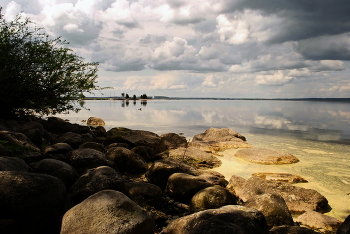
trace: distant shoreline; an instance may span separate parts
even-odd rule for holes
[[[157,97],[150,99],[127,99],[119,97],[87,97],[83,99],[86,100],[122,100],[126,101],[147,100],[245,100],[264,101],[302,101],[323,102],[335,102],[350,103],[350,98],[269,98],[217,98],[202,98],[180,97],[163,97],[165,96]]]

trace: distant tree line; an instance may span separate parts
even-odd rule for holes
[[[129,94],[125,93],[121,93],[122,97],[126,99],[130,99],[130,98]],[[142,94],[140,97],[140,99],[147,99],[148,98],[146,94]],[[137,98],[135,94],[134,94],[132,98],[132,99],[136,100]]]

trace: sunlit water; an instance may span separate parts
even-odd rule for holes
[[[106,130],[115,127],[125,127],[133,129],[147,130],[160,134],[172,132],[180,133],[189,138],[204,131],[210,127],[225,128],[230,128],[242,134],[247,138],[247,142],[254,146],[280,150],[290,153],[300,159],[299,163],[288,165],[263,165],[251,163],[232,157],[233,150],[224,151],[222,159],[223,165],[215,170],[221,172],[228,179],[234,174],[248,179],[253,172],[285,172],[297,174],[307,179],[308,183],[297,185],[317,190],[328,199],[332,209],[328,214],[342,220],[350,213],[350,153],[350,103],[311,102],[305,101],[277,101],[221,100],[150,100],[143,104],[139,101],[126,103],[119,100],[111,101],[95,100],[97,101],[86,101],[86,106],[90,111],[84,110],[78,113],[58,116],[69,120],[74,123],[80,123],[92,116],[102,118],[106,123]]]

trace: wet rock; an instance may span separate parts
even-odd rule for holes
[[[57,178],[48,175],[14,171],[7,171],[5,172],[0,172],[0,233],[21,233],[36,234],[59,233],[61,222],[63,215],[70,206],[64,184]]]
[[[125,143],[114,143],[110,144],[106,146],[105,147],[106,150],[109,150],[110,148],[117,147],[122,147],[127,149],[131,149],[130,148],[129,144]]]
[[[162,198],[162,191],[159,186],[155,185],[151,183],[143,182],[139,181],[141,182],[129,182],[125,183],[127,189],[132,197],[136,197],[141,196],[144,200],[145,202],[153,204],[158,202],[156,201]]]
[[[160,156],[173,158],[184,162],[195,167],[200,168],[198,167],[210,168],[217,167],[221,165],[221,161],[211,154],[203,151],[201,149],[193,147],[185,148],[181,147],[183,148],[179,148],[161,153]]]
[[[199,175],[199,174],[198,170],[180,161],[175,159],[165,158],[166,159],[156,160],[148,170],[146,174],[146,176],[150,181],[151,182],[157,185],[163,190],[166,186],[168,179],[172,174],[177,173],[185,173],[193,175]]]
[[[27,172],[29,168],[25,161],[23,159],[15,157],[0,157],[0,171],[22,171]]]
[[[67,163],[58,160],[52,159],[44,159],[40,161],[30,165],[31,169],[31,172],[36,173],[40,173],[49,175],[54,176],[61,180],[64,184],[67,190],[71,187],[72,184],[76,182],[76,181],[79,177],[79,175],[73,167]]]
[[[40,148],[41,144],[42,146],[43,140],[39,129],[30,129],[24,133],[36,147]]]
[[[317,232],[311,229],[306,228],[306,227],[293,226],[289,226],[283,225],[285,226],[278,226],[271,228],[269,234],[319,234],[319,232]]]
[[[228,185],[228,181],[223,177],[219,175],[215,174],[211,174],[205,173],[204,174],[200,174],[199,177],[203,179],[212,185],[212,186],[217,185],[222,187],[226,187]]]
[[[160,136],[164,142],[165,146],[169,149],[174,149],[182,147],[187,147],[188,143],[186,138],[183,136],[178,135],[180,134],[172,133],[165,133],[167,134],[163,134]]]
[[[152,132],[140,130],[133,130],[125,128],[113,128],[107,132],[107,138],[106,140],[108,143],[108,139],[112,137],[113,139],[113,137],[120,140],[115,142],[109,142],[112,143],[128,143],[131,147],[132,148],[138,146],[147,146],[155,150],[156,154],[165,151],[167,148],[164,143],[164,141],[161,137],[156,134]]]
[[[83,139],[81,134],[70,132],[68,132],[62,135],[63,136],[58,137],[57,141],[61,143],[66,143],[70,145],[73,149],[77,149],[83,142]]]
[[[211,128],[202,133],[194,136],[192,140],[188,146],[199,148],[206,152],[210,152],[214,153],[228,149],[237,148],[247,148],[252,146],[245,142],[245,137],[241,135],[233,130],[226,128],[221,129],[215,128]]]
[[[131,149],[131,150],[140,156],[147,162],[156,161],[154,160],[160,159],[160,158],[152,148],[145,146],[138,146]]]
[[[303,212],[309,211],[326,212],[328,209],[328,200],[318,192],[312,189],[306,189],[301,187],[297,187],[287,183],[276,181],[270,181],[266,180],[256,177],[250,177],[242,187],[236,186],[234,190],[238,196],[240,198],[245,202],[249,199],[257,195],[265,194],[270,193],[276,193],[282,196],[286,203],[289,209],[292,214],[305,213]]]
[[[247,180],[242,177],[234,175],[232,175],[227,186],[225,187],[228,189],[234,194],[239,197],[239,193],[243,188]]]
[[[96,137],[106,137],[106,131],[104,127],[102,126],[98,126],[96,127],[90,127],[92,132],[93,132]]]
[[[349,234],[350,232],[350,214],[344,221],[338,229],[336,234]]]
[[[105,123],[103,119],[95,117],[90,117],[87,121],[87,125],[90,126],[105,126]]]
[[[90,196],[100,191],[105,190],[114,190],[119,191],[126,195],[129,195],[129,193],[125,186],[125,184],[121,176],[117,171],[110,167],[106,166],[102,166],[92,169],[88,170],[85,174],[80,177],[71,187],[69,191],[69,196],[71,201],[73,205],[75,205],[81,202]]]
[[[104,148],[103,144],[95,142],[86,142],[82,144],[79,147],[79,149],[87,148],[94,149],[101,152],[105,152],[105,148]]]
[[[27,122],[23,125],[21,127],[21,132],[24,133],[30,130],[37,129],[38,129],[41,137],[44,137],[44,127],[39,123],[35,121],[31,121]]]
[[[167,234],[205,234],[220,233],[224,234],[229,233],[252,234],[268,234],[268,231],[265,219],[261,212],[254,209],[233,205],[229,205],[216,209],[210,209],[179,218],[170,223],[166,228],[164,228],[162,233]]]
[[[2,145],[6,147],[11,153],[11,155],[15,156],[19,156],[25,153],[30,152],[40,152],[39,148],[32,143],[29,138],[22,133],[5,131],[0,131],[0,140],[6,143],[2,143]]]
[[[11,156],[11,154],[12,154],[10,150],[0,143],[0,156]]]
[[[107,159],[106,155],[103,153],[99,151],[92,149],[87,148],[85,149],[78,149],[71,152],[67,155],[67,162],[76,169],[79,174],[83,174],[89,169],[95,168],[101,166],[109,166],[115,169],[116,167],[115,163]]]
[[[44,149],[44,153],[45,155],[50,154],[62,154],[64,155],[74,150],[73,149],[68,143],[57,143],[49,146],[48,146]]]
[[[166,192],[171,196],[177,197],[179,199],[185,201],[190,201],[191,198],[199,191],[207,187],[213,186],[201,177],[183,173],[174,173],[169,177],[166,188]]]
[[[228,205],[237,205],[237,198],[233,195],[226,189],[219,186],[214,186],[212,187],[208,187],[201,190],[195,194],[192,198],[190,202],[189,208],[191,213],[193,213],[208,209],[213,209]]]
[[[246,202],[244,204],[245,207],[253,208],[258,210],[263,213],[266,219],[267,223],[270,228],[274,226],[280,226],[284,225],[293,226],[294,224],[293,219],[284,200],[280,195],[276,194],[263,194],[261,195],[257,195],[251,198]]]
[[[341,221],[333,217],[328,216],[314,211],[308,211],[296,218],[296,222],[301,224],[302,225],[316,230],[321,233],[325,233],[329,234],[331,233],[335,233],[342,223]]]
[[[258,177],[267,180],[279,181],[291,183],[304,183],[308,182],[307,180],[298,175],[296,175],[288,173],[273,173],[263,172],[259,172],[257,173],[253,173],[252,176],[254,177]]]
[[[299,162],[299,159],[292,155],[291,154],[280,151],[262,148],[254,147],[251,148],[243,149],[238,150],[233,156],[238,157],[254,163],[273,165],[286,164],[290,164]]]
[[[146,162],[142,157],[130,150],[122,147],[113,147],[108,150],[106,154],[107,158],[113,161],[114,161],[118,168],[121,172],[136,173],[134,174],[144,173],[146,172],[148,167]]]
[[[60,118],[56,117],[50,117],[46,120],[48,121],[42,120],[41,119],[41,123],[47,131],[54,133],[61,134],[63,134],[67,132],[71,132],[79,126],[78,124],[72,124]]]
[[[145,234],[153,234],[155,229],[155,224],[153,218],[125,195],[121,192],[110,190],[104,190],[93,195],[71,209],[64,215],[62,222],[61,234],[95,233],[136,234],[142,233]]]

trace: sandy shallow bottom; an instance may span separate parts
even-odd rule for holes
[[[334,217],[342,221],[350,214],[350,181],[350,146],[330,143],[311,141],[306,141],[302,139],[293,139],[256,135],[245,134],[250,144],[254,146],[284,151],[290,153],[299,158],[300,162],[295,164],[283,165],[264,165],[248,162],[242,159],[234,157],[235,149],[227,150],[221,153],[223,157],[218,157],[222,162],[222,166],[212,169],[221,173],[229,180],[233,174],[248,179],[252,173],[261,172],[288,173],[298,174],[310,182],[306,183],[300,183],[294,185],[306,188],[315,189],[327,198],[332,209],[327,215]]]

